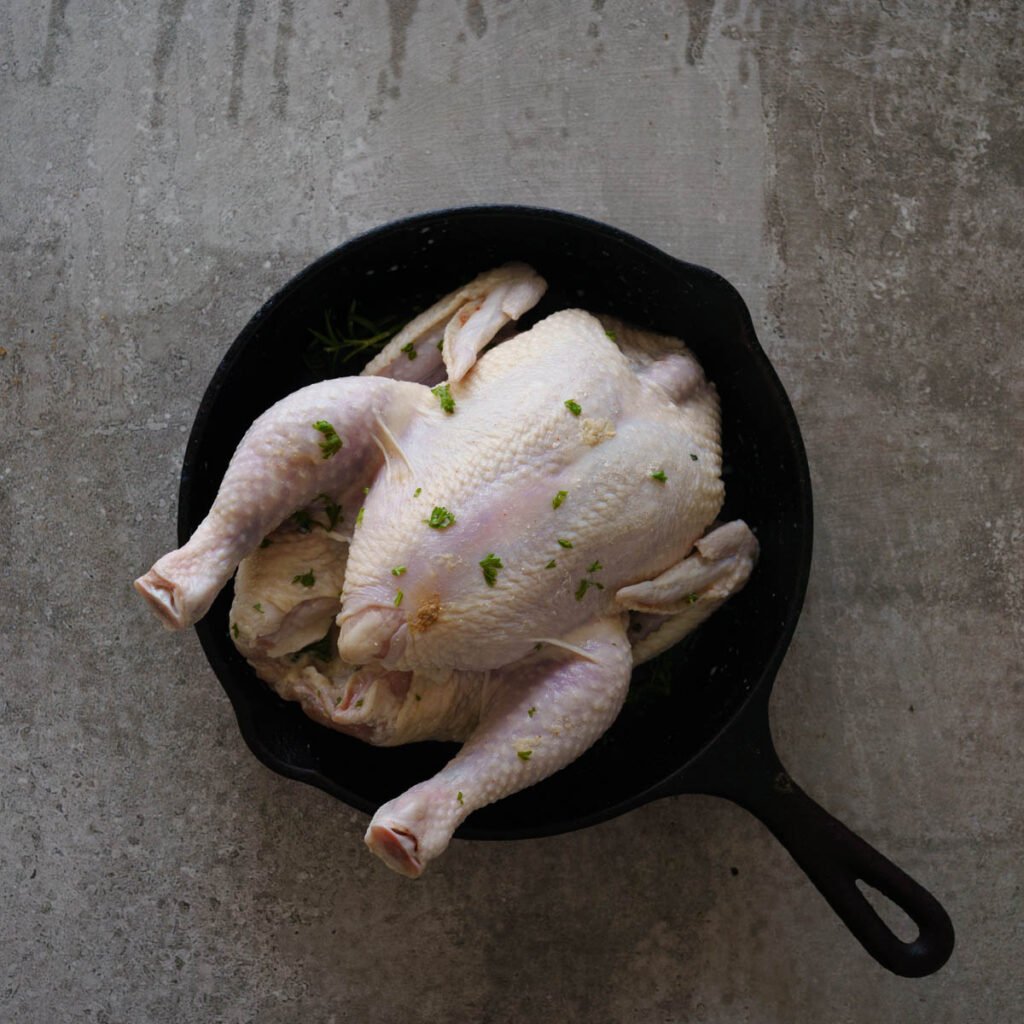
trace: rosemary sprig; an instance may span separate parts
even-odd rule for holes
[[[340,327],[335,324],[332,310],[326,310],[324,316],[324,327],[322,331],[311,328],[310,333],[313,339],[307,347],[305,361],[309,368],[316,371],[334,371],[340,364],[362,355],[368,355],[380,350],[400,330],[401,324],[395,317],[386,317],[376,321],[357,313],[355,299],[350,304],[343,323]]]

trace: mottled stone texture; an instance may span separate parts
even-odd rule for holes
[[[96,5],[16,0],[0,9],[2,352],[0,356],[0,572],[5,618],[0,637],[0,1020],[15,1022],[540,1020],[642,1022],[1012,1022],[1024,1013],[1021,790],[1023,561],[1021,268],[1024,170],[1024,24],[1016,2],[829,4],[480,2],[297,3],[292,0],[167,0]],[[318,792],[272,775],[250,756],[194,638],[163,634],[127,584],[173,541],[176,477],[197,399],[229,342],[258,304],[307,261],[359,230],[408,211],[498,199],[557,206],[603,218],[730,277],[743,293],[802,420],[816,491],[816,556],[806,609],[772,704],[777,742],[790,770],[816,797],[938,893],[956,921],[960,945],[944,972],[918,983],[891,978],[866,957],[763,827],[736,808],[708,798],[673,799],[582,833],[522,844],[459,844],[418,884],[391,876],[362,850],[363,817]]]

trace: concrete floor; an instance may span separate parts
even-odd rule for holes
[[[1016,2],[794,4],[465,1],[297,4],[291,0],[167,0],[94,5],[16,1],[0,9],[3,310],[0,338],[0,594],[0,1021],[360,1021],[1014,1022],[1024,1014],[1021,785],[1024,580],[1024,318],[1021,313],[1024,154],[1022,14]],[[956,923],[959,945],[944,971],[920,982],[896,979],[870,961],[768,832],[738,808],[708,797],[667,800],[583,833],[510,845],[459,843],[417,884],[392,876],[361,847],[365,818],[319,792],[273,775],[251,757],[194,637],[159,631],[128,583],[173,543],[177,474],[199,395],[230,342],[258,304],[310,260],[360,230],[424,208],[508,200],[587,213],[727,275],[743,294],[802,423],[816,491],[816,552],[807,605],[771,705],[778,747],[791,772],[820,801],[939,895]]]

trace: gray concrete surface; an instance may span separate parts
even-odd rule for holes
[[[0,187],[3,283],[0,370],[0,765],[0,1022],[332,1021],[1015,1022],[1024,1014],[1022,907],[1022,499],[1023,18],[1016,2],[794,4],[609,2],[188,0],[94,4],[16,0],[0,9]],[[456,844],[419,884],[393,877],[362,850],[363,817],[316,791],[276,777],[251,758],[193,636],[163,634],[127,584],[173,541],[176,481],[188,429],[207,378],[256,305],[311,259],[361,229],[425,208],[499,200],[559,207],[599,217],[726,275],[741,289],[801,419],[816,488],[816,554],[805,614],[775,690],[772,721],[784,761],[811,793],[939,895],[958,926],[958,949],[942,973],[915,983],[887,975],[863,953],[766,830],[736,807],[705,797],[662,802],[583,833],[512,845]]]

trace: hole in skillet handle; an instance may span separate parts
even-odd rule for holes
[[[934,897],[901,869],[822,808],[791,779],[774,750],[768,726],[768,701],[771,679],[757,689],[737,717],[691,764],[684,768],[667,792],[697,792],[724,797],[745,808],[761,821],[783,845],[867,952],[882,966],[901,977],[923,977],[936,972],[948,961],[956,940],[950,917]],[[886,923],[864,893],[866,884],[904,913],[917,930],[916,938],[906,942]]]
[[[858,877],[855,881],[857,888],[888,927],[902,941],[909,944],[917,940],[920,933],[916,923],[897,905],[885,898],[882,894],[863,880]]]

